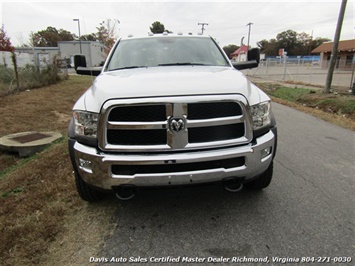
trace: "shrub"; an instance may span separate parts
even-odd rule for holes
[[[42,68],[32,65],[27,65],[24,67],[18,69],[18,85],[16,79],[16,74],[14,70],[10,68],[4,66],[0,66],[0,97],[6,95],[16,92],[37,88],[54,84],[60,81],[68,78],[67,73],[62,73],[58,63],[59,61],[55,57],[52,64]]]

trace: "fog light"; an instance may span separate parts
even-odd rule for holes
[[[269,148],[262,149],[261,152],[261,159],[262,159],[266,157],[271,154],[271,149],[272,151],[271,147],[267,147]]]
[[[92,170],[92,165],[91,161],[79,158],[79,168],[89,173],[93,173]]]

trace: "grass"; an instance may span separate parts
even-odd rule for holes
[[[296,102],[302,97],[311,93],[312,93],[316,92],[309,89],[296,88],[282,87],[277,87],[272,90],[269,91],[269,94],[272,96],[286,100],[292,102]]]
[[[325,95],[318,94],[314,95],[308,95],[301,97],[299,101],[311,107],[317,108],[321,108],[323,110],[328,112],[337,113],[341,115],[347,115],[355,119],[355,96],[339,95],[341,94],[335,95]]]
[[[272,83],[261,83],[257,85],[267,93],[276,102],[295,108],[299,110],[313,115],[324,120],[355,131],[355,96],[348,94],[350,93],[325,94],[321,91],[316,89],[296,88],[288,87]]]
[[[97,240],[104,235],[103,231],[107,230],[106,224],[112,207],[108,204],[89,205],[81,200],[77,194],[68,153],[66,138],[64,137],[45,150],[31,157],[22,159],[14,154],[0,153],[0,230],[1,234],[0,249],[0,257],[1,265],[68,265],[70,261],[65,263],[65,259],[77,256],[78,246],[81,250],[80,255],[94,256],[95,249],[101,243]],[[27,131],[58,131],[65,137],[71,114],[72,106],[80,96],[90,85],[92,81],[91,77],[71,76],[70,78],[57,84],[0,98],[0,114],[1,118],[0,137],[12,133]],[[83,264],[87,261],[79,262],[81,258],[76,259],[74,264]],[[85,249],[81,244],[87,241],[91,241]]]
[[[39,264],[42,253],[46,252],[46,248],[49,244],[63,228],[62,227],[67,212],[67,208],[74,208],[76,202],[74,198],[76,196],[72,188],[71,172],[69,168],[63,165],[67,162],[66,145],[55,144],[50,150],[38,155],[38,158],[32,160],[22,167],[8,174],[1,182],[1,215],[0,222],[2,231],[2,240],[0,243],[0,257],[5,258],[1,261],[14,265],[28,265]]]
[[[37,157],[37,155],[34,155],[30,157],[26,158],[19,158],[14,154],[7,154],[0,151],[0,162],[2,162],[2,166],[0,170],[0,181],[8,174],[14,171],[23,166],[28,162],[33,159]]]

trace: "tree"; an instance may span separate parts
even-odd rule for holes
[[[312,36],[304,32],[297,34],[297,44],[295,48],[294,46],[294,51],[293,51],[295,55],[306,55],[310,54],[311,44],[312,40]]]
[[[10,40],[10,37],[8,37],[6,32],[4,28],[4,26],[3,24],[0,30],[0,51],[7,51],[12,52],[16,49],[15,48],[12,44]]]
[[[276,40],[277,39],[273,39],[267,40],[265,39],[258,42],[257,45],[260,48],[261,52],[267,55],[273,56],[277,56],[278,54],[279,46]]]
[[[98,39],[95,33],[90,33],[92,34],[81,35],[80,38],[81,41],[97,41]]]
[[[317,37],[317,38],[311,41],[311,51],[320,45],[325,42],[329,42],[332,40],[328,38]]]
[[[115,42],[115,32],[117,20],[115,20],[113,25],[111,25],[111,19],[107,19],[107,20],[102,22],[99,27],[97,27],[98,32],[95,34],[91,34],[93,35],[92,37],[96,38],[96,41],[98,41],[105,45],[106,47],[105,51],[108,55],[108,53],[111,49],[113,46]]]
[[[150,31],[155,34],[159,33],[163,33],[165,30],[165,26],[161,23],[159,21],[155,21],[150,28]]]
[[[279,48],[284,48],[288,55],[296,55],[295,50],[298,44],[297,35],[298,35],[297,32],[296,32],[292,30],[288,30],[277,34],[276,39],[278,43],[279,47]]]
[[[57,30],[55,27],[48,26],[47,29],[33,33],[33,31],[30,35],[30,42],[32,46],[37,47],[57,47],[58,45],[58,41],[73,41],[76,36],[70,32],[62,29]]]
[[[230,54],[237,50],[240,47],[238,46],[233,44],[229,44],[229,45],[223,47],[223,49],[227,56],[230,58]]]
[[[314,41],[310,35],[304,32],[298,33],[292,30],[288,30],[277,34],[276,39],[272,39],[268,40],[265,39],[258,42],[257,44],[261,51],[261,52],[266,54],[270,56],[277,56],[279,49],[285,49],[285,50],[289,56],[302,55],[309,55],[311,51],[322,43],[330,40],[325,38],[316,38]]]

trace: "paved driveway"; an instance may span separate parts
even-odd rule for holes
[[[145,191],[131,201],[119,203],[113,220],[118,225],[107,239],[105,245],[99,255],[108,259],[147,260],[149,264],[154,264],[149,260],[155,260],[154,265],[171,265],[176,258],[182,261],[183,257],[191,258],[190,265],[204,265],[209,259],[224,260],[226,264],[232,264],[232,260],[240,260],[252,258],[260,261],[265,258],[273,265],[281,265],[273,261],[279,256],[287,260],[294,258],[306,261],[305,257],[326,260],[331,260],[335,257],[344,256],[349,257],[355,255],[355,215],[354,211],[355,201],[355,170],[354,166],[355,144],[355,133],[278,104],[274,104],[273,108],[277,119],[279,131],[279,148],[275,159],[274,178],[270,186],[262,192],[253,192],[245,190],[237,194],[229,193],[218,186],[192,187],[181,189],[157,190]],[[205,259],[204,263],[192,263],[194,259]]]

